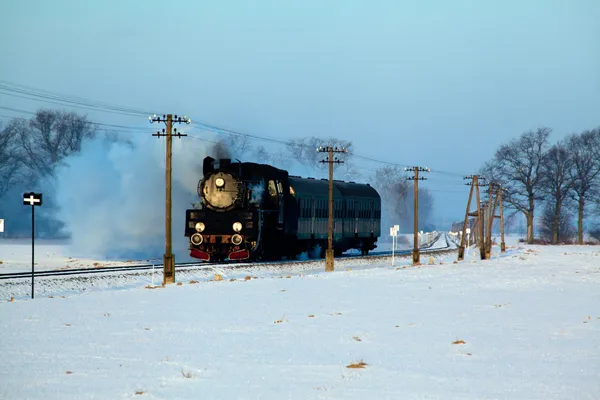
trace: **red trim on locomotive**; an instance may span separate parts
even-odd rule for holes
[[[191,249],[190,254],[190,256],[196,258],[200,259],[204,261],[209,261],[210,259],[210,255],[207,253],[203,251],[196,249]]]
[[[231,260],[240,260],[247,259],[249,258],[249,254],[248,250],[239,250],[241,251],[237,251],[230,253],[228,258]]]

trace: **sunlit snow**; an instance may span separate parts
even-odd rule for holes
[[[336,261],[336,272],[324,273],[324,260],[254,269],[250,267],[177,271],[177,284],[152,289],[151,272],[128,277],[96,277],[95,285],[74,284],[62,277],[36,282],[36,298],[28,299],[27,280],[17,285],[0,280],[1,351],[0,390],[1,399],[179,399],[597,399],[600,392],[600,246],[520,246],[514,238],[503,256],[495,245],[491,260],[481,261],[475,248],[470,250],[466,260],[455,264],[456,254],[432,257],[422,254],[420,267],[412,266],[410,257],[398,258],[392,268],[390,257],[371,262],[348,259]],[[25,253],[10,259],[26,267],[29,254]],[[156,286],[163,280],[158,268],[153,281]],[[5,259],[0,272],[10,267]],[[347,368],[362,361],[362,368]]]

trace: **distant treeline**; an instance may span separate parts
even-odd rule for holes
[[[523,133],[518,137],[500,146],[493,158],[482,167],[480,173],[486,179],[486,183],[500,184],[504,190],[503,199],[506,206],[525,216],[527,223],[527,243],[534,243],[534,218],[537,213],[538,206],[543,207],[538,225],[540,238],[545,242],[556,244],[570,242],[576,237],[579,244],[583,244],[585,220],[588,216],[597,217],[600,212],[600,203],[598,199],[600,184],[600,128],[574,133],[552,145],[549,140],[551,129],[546,127],[541,128]],[[587,232],[590,236],[600,240],[600,229],[592,226]]]

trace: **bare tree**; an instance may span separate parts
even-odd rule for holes
[[[377,190],[381,197],[382,203],[382,216],[383,222],[388,224],[399,223],[407,213],[403,212],[406,205],[405,198],[407,191],[407,184],[404,178],[401,168],[393,166],[387,165],[376,170],[371,180],[373,187]],[[405,230],[406,226],[401,226],[401,230]]]
[[[493,159],[483,166],[481,173],[488,177],[490,181],[499,184],[506,190],[503,200],[506,205],[520,211],[527,217],[527,243],[532,244],[534,240],[534,222],[535,201],[543,199],[540,182],[540,171],[543,157],[549,145],[550,128],[543,127],[536,130],[523,133],[520,137],[502,145],[496,152]]]
[[[384,224],[399,224],[401,232],[412,232],[414,214],[413,209],[414,205],[413,184],[409,181],[407,181],[403,169],[396,166],[387,165],[376,170],[374,175],[371,179],[372,185],[380,194],[382,202],[382,218]],[[434,205],[433,197],[429,191],[425,188],[421,187],[419,190],[419,208],[418,212],[419,226],[422,227],[429,225]]]
[[[369,177],[364,175],[359,167],[348,158],[341,164],[337,165],[336,169],[334,163],[334,179],[339,180],[359,182],[363,182],[369,179]],[[326,157],[321,157],[324,159]]]
[[[12,120],[6,129],[18,138],[19,145],[23,164],[29,169],[30,174],[38,177],[52,175],[55,167],[67,156],[80,151],[83,140],[94,137],[97,131],[95,125],[88,121],[86,116],[82,116],[72,112],[49,110],[41,109],[28,121],[21,118]]]
[[[10,189],[17,180],[17,173],[20,167],[17,146],[17,139],[13,131],[6,129],[0,129],[0,198]]]
[[[557,219],[554,203],[550,201],[545,203],[539,223],[539,234],[542,239],[553,244],[562,243],[570,243],[575,235],[575,230],[571,222],[572,216],[567,209],[561,212]]]
[[[559,240],[561,226],[560,225],[564,204],[567,199],[572,188],[573,183],[571,170],[573,165],[573,160],[564,142],[560,141],[549,149],[544,155],[542,165],[540,172],[540,183],[542,191],[547,195],[546,210],[551,210],[553,214],[552,225],[552,236],[551,240],[552,244],[557,244]],[[544,216],[546,218],[547,211]]]
[[[288,150],[292,158],[301,165],[306,166],[311,169],[316,168],[321,157],[321,156],[316,150],[319,146],[323,145],[322,141],[318,138],[314,137],[303,137],[305,138],[292,139],[287,145]]]
[[[260,145],[255,148],[254,153],[255,158],[261,163],[269,164],[271,159],[271,155],[263,145]]]
[[[325,139],[314,137],[305,137],[292,140],[287,144],[288,151],[291,157],[301,165],[320,172],[326,171],[328,167],[328,163],[320,163],[324,158],[322,153],[317,152],[317,148],[328,146],[348,149],[348,153],[336,153],[335,157],[345,162],[342,164],[334,164],[334,170],[336,173],[340,169],[347,171],[353,171],[352,152],[352,142],[336,138],[331,138]],[[350,174],[355,176],[357,174]]]
[[[577,238],[578,244],[583,245],[583,224],[585,208],[589,199],[597,192],[598,186],[598,179],[600,176],[600,127],[590,131],[585,131],[580,134],[574,134],[567,138],[567,146],[573,161],[573,165],[570,171],[572,182],[571,198],[577,203],[578,215]]]

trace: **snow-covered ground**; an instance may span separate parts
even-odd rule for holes
[[[73,269],[78,268],[100,268],[104,266],[146,264],[153,260],[104,260],[82,256],[74,249],[70,246],[68,241],[64,240],[57,240],[39,239],[35,241],[35,271],[48,270]],[[31,271],[32,252],[31,239],[0,239],[0,273],[19,272],[26,272]]]
[[[187,271],[176,274],[178,284],[151,289],[150,275],[143,275],[136,281],[99,287],[84,292],[60,291],[60,281],[54,281],[56,295],[38,295],[32,300],[24,296],[0,303],[1,344],[0,399],[109,399],[126,398],[173,399],[177,398],[240,399],[599,399],[600,387],[600,246],[521,246],[513,239],[504,255],[494,246],[492,260],[481,261],[473,248],[464,261],[455,264],[456,254],[432,258],[422,254],[422,266],[412,267],[410,257],[397,259],[393,268],[388,257],[376,262],[336,260],[336,272],[324,273],[324,261],[291,265],[284,269]]]
[[[118,260],[109,260],[87,257],[71,246],[68,240],[58,240],[38,239],[35,243],[35,271],[83,268],[101,268],[105,266],[145,264],[154,263],[163,264],[162,249],[157,250],[157,257],[153,259],[133,260],[126,259]],[[0,273],[19,272],[31,272],[31,239],[0,239]],[[400,235],[395,248],[400,251],[412,248],[413,235]],[[390,237],[384,237],[379,242],[376,251],[391,251],[392,243],[388,241]],[[185,257],[176,257],[176,261],[195,261],[185,255]],[[360,251],[350,250],[346,254],[360,254]]]

